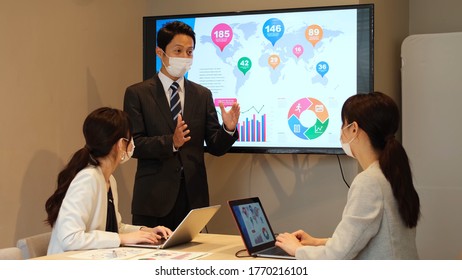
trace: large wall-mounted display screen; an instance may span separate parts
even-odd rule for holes
[[[229,105],[236,101],[240,104],[241,114],[237,128],[241,136],[229,152],[272,153],[310,153],[341,154],[340,134],[341,122],[340,111],[344,102],[349,96],[360,93],[367,93],[373,90],[373,42],[374,12],[372,4],[360,5],[238,12],[144,17],[143,22],[144,36],[143,71],[144,79],[151,78],[162,66],[155,53],[157,31],[166,23],[175,20],[183,21],[192,27],[196,35],[196,44],[193,57],[193,66],[185,76],[189,79],[211,89],[220,121],[219,101]]]

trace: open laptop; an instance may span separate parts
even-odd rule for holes
[[[280,248],[275,245],[275,236],[260,200],[257,196],[252,198],[247,198],[228,201],[228,203],[239,230],[244,243],[249,255],[256,257],[280,258],[287,259],[295,259],[295,257],[290,255]]]
[[[140,243],[132,244],[125,244],[122,246],[131,247],[153,248],[156,249],[165,249],[177,245],[183,244],[192,241],[200,232],[207,224],[219,209],[220,209],[221,205],[214,205],[214,206],[192,209],[188,214],[173,232],[168,239],[163,239],[161,244]]]

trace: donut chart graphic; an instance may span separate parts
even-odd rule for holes
[[[327,109],[322,102],[314,98],[309,97],[300,99],[293,104],[290,109],[288,113],[288,124],[291,131],[298,137],[304,140],[312,140],[317,138],[321,136],[326,130],[328,126],[329,120],[329,115]],[[301,123],[300,118],[301,114],[307,110],[312,111],[316,116],[316,121],[314,125],[310,127],[306,127]]]

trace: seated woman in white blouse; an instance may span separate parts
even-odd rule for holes
[[[404,149],[394,136],[398,129],[399,123],[399,111],[395,102],[388,96],[382,93],[375,92],[368,94],[360,94],[352,96],[344,103],[341,115],[343,123],[341,134],[342,147],[347,155],[357,159],[363,170],[354,180],[349,191],[346,205],[343,212],[342,219],[336,228],[331,238],[316,238],[301,230],[291,233],[278,234],[276,245],[280,247],[298,259],[417,259],[416,238],[416,228],[420,213],[420,206],[419,197],[414,187],[409,161]]]
[[[130,159],[135,147],[131,135],[130,122],[126,113],[120,110],[104,107],[96,110],[89,114],[85,120],[83,127],[83,131],[86,143],[84,147],[77,151],[66,166],[58,175],[57,188],[53,195],[48,199],[45,206],[48,216],[46,221],[52,228],[52,234],[48,249],[48,255],[73,250],[77,250],[119,247],[121,244],[146,242],[151,243],[157,243],[163,237],[167,237],[172,233],[170,229],[160,226],[152,228],[123,224],[118,209],[118,197],[116,181],[112,174],[120,164]]]

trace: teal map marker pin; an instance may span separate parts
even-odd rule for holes
[[[238,68],[244,75],[249,71],[252,66],[252,64],[251,60],[247,57],[243,57],[239,59],[238,64]]]

